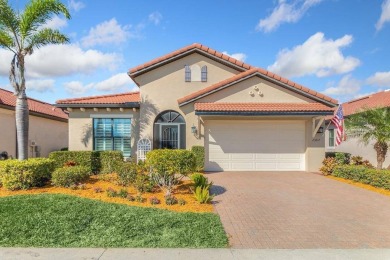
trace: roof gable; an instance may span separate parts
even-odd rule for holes
[[[254,76],[258,76],[267,80],[271,81],[288,89],[330,106],[335,106],[338,102],[338,101],[320,93],[305,87],[275,74],[266,70],[259,68],[253,68],[249,70],[244,72],[243,72],[223,81],[217,83],[188,95],[177,100],[180,106],[190,103],[208,95],[224,89],[244,80],[245,80]]]
[[[252,66],[248,64],[242,62],[229,56],[212,49],[206,46],[202,45],[198,43],[195,43],[188,46],[184,47],[180,49],[152,60],[146,63],[140,65],[129,70],[128,75],[136,82],[135,78],[140,75],[161,66],[191,54],[195,52],[215,60],[226,65],[234,68],[240,71],[244,71],[252,68]]]
[[[48,103],[34,99],[28,97],[27,102],[28,100],[29,111],[35,113],[36,115],[40,115],[46,117],[51,117],[68,120],[68,115],[61,109],[57,108],[54,106]],[[10,91],[5,90],[0,88],[0,106],[2,105],[6,107],[14,109],[16,105],[16,96]]]

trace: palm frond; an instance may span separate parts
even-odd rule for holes
[[[63,14],[67,19],[71,18],[70,14],[67,8],[64,4],[57,0],[32,0],[26,7],[26,8],[22,14],[20,20],[20,33],[23,38],[26,38],[36,31],[40,26],[44,25],[47,21],[51,19],[52,15],[57,14]]]
[[[67,43],[69,42],[69,38],[65,35],[61,33],[57,30],[50,29],[48,28],[44,28],[39,31],[32,36],[31,37],[29,42],[26,48],[27,53],[32,53],[33,49],[38,48],[39,48],[48,44],[60,44]]]
[[[11,7],[8,2],[8,0],[0,0],[0,30],[3,31],[7,31],[15,36],[18,35],[19,29],[19,19],[16,13]]]
[[[13,48],[15,47],[15,43],[14,40],[8,32],[1,30],[0,31],[0,48],[4,48],[10,50],[14,52]]]

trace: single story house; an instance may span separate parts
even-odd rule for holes
[[[325,116],[333,114],[334,108],[339,104],[336,100],[263,69],[247,64],[200,44],[195,43],[131,69],[128,74],[139,87],[139,92],[59,100],[56,106],[69,110],[69,150],[122,150],[125,156],[136,156],[138,140],[151,140],[153,148],[188,149],[196,145],[205,146],[205,171],[318,171],[325,154],[325,137],[321,132]]]
[[[359,139],[355,138],[348,137],[348,129],[346,129],[347,135],[346,141],[342,142],[339,146],[335,147],[335,134],[334,125],[330,124],[328,128],[325,132],[326,144],[326,152],[344,152],[349,153],[353,156],[362,156],[363,158],[369,160],[375,167],[377,164],[377,156],[374,147],[375,142],[371,141],[367,146],[360,142]],[[386,90],[380,92],[349,101],[342,104],[345,119],[350,115],[357,113],[361,110],[367,108],[390,107],[390,90]],[[386,167],[390,164],[390,157],[388,154],[383,166]]]
[[[52,105],[32,98],[28,98],[29,112],[29,151],[28,155],[30,158],[35,157],[47,157],[50,152],[63,148],[68,146],[68,115],[62,110]],[[17,142],[16,133],[15,112],[16,98],[12,92],[0,88],[0,152],[5,151],[15,159],[17,156]]]

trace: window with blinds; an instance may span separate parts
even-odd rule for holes
[[[94,150],[98,151],[117,150],[122,151],[125,158],[130,157],[131,153],[131,119],[120,119],[94,118]]]

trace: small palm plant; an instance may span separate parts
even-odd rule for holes
[[[70,19],[70,14],[65,5],[57,0],[31,0],[25,7],[24,11],[19,14],[19,10],[14,10],[8,2],[8,0],[0,0],[0,47],[10,51],[14,54],[11,64],[10,72],[9,76],[10,82],[14,89],[14,93],[17,97],[15,110],[18,150],[18,157],[20,161],[28,158],[28,134],[29,122],[28,124],[29,112],[26,93],[25,66],[25,57],[32,54],[34,50],[43,46],[50,44],[61,44],[69,42],[69,38],[57,30],[43,27],[51,19],[54,14],[62,14],[68,19]]]
[[[349,136],[358,138],[362,142],[366,145],[371,141],[375,141],[374,148],[377,154],[377,169],[382,169],[386,156],[388,149],[388,145],[390,141],[390,107],[381,108],[365,109],[358,113],[354,114],[350,116],[346,119],[346,125],[348,132]]]

